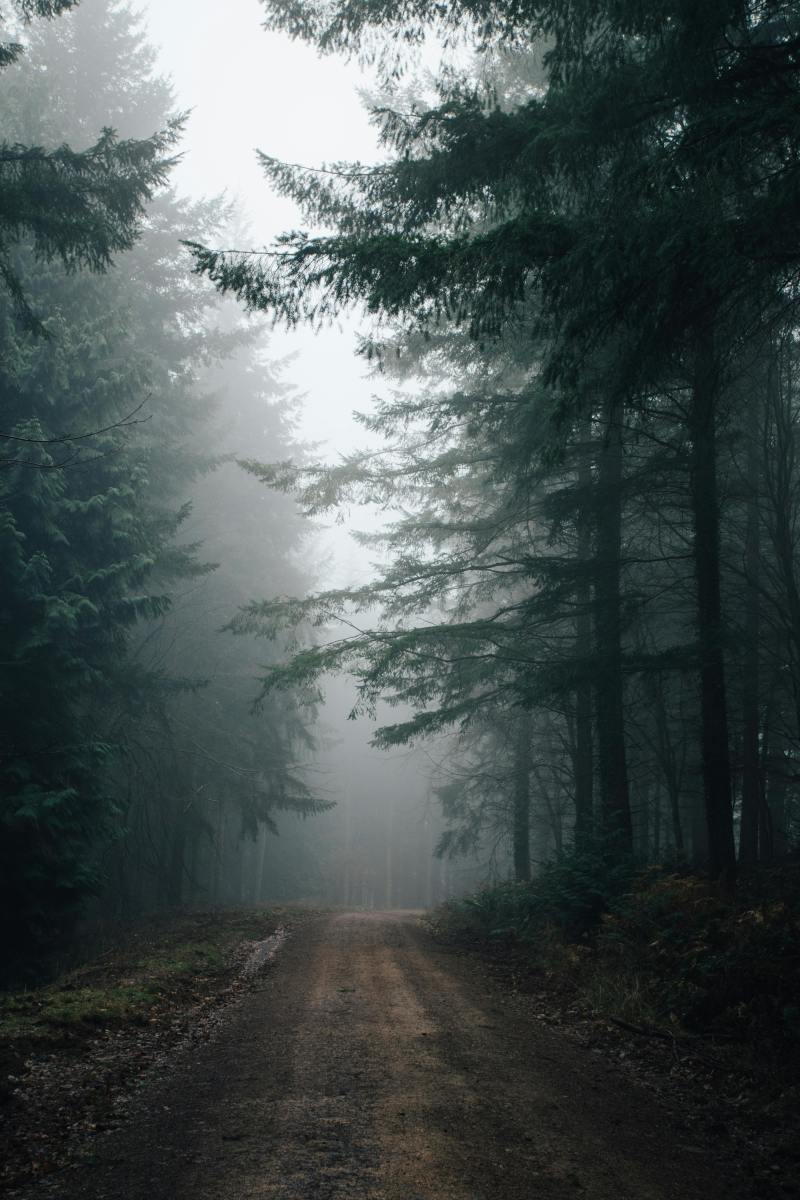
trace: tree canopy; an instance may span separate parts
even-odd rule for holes
[[[406,342],[463,326],[474,341],[478,362],[492,339],[511,340],[535,366],[536,387],[526,392],[503,434],[519,448],[510,478],[493,467],[477,507],[491,525],[498,487],[504,486],[521,529],[529,512],[520,496],[542,464],[541,532],[561,462],[579,472],[579,430],[589,433],[585,473],[594,500],[581,504],[575,478],[568,482],[576,540],[587,526],[592,534],[582,550],[587,593],[570,565],[573,611],[591,611],[597,767],[607,826],[632,848],[626,719],[633,671],[633,619],[624,593],[635,480],[630,458],[642,438],[673,447],[668,473],[683,472],[695,605],[675,643],[652,660],[659,671],[670,654],[698,674],[707,860],[715,876],[731,879],[735,862],[724,586],[721,436],[734,414],[738,384],[750,361],[795,326],[797,260],[792,217],[798,203],[798,21],[790,4],[643,5],[627,2],[422,5],[350,2],[266,4],[267,24],[326,51],[353,53],[376,63],[389,95],[372,109],[389,161],[375,166],[337,163],[315,170],[261,158],[268,181],[299,204],[308,223],[334,232],[290,231],[262,252],[240,254],[191,242],[197,271],[253,309],[287,324],[324,322],[357,305],[378,321],[368,348],[379,353],[395,329]],[[468,605],[470,572],[498,572],[499,564],[458,538],[460,471],[478,488],[485,414],[504,410],[502,398],[484,392],[482,418],[466,425],[460,469],[434,455],[428,467],[447,491],[447,517],[422,504],[392,543],[395,564],[371,590],[260,609],[258,619],[294,620],[381,598],[393,626],[296,655],[285,678],[304,678],[364,651],[361,684],[369,695],[385,686],[422,705],[412,731],[434,729],[471,711],[472,666],[490,662],[486,695],[496,699],[509,661],[519,704],[541,697],[542,661],[523,642],[543,634],[554,555],[510,554],[523,563],[521,591],[499,608],[512,652],[497,647],[498,617],[455,605],[445,621],[398,621],[449,588]],[[543,71],[508,98],[463,71],[445,73],[432,103],[392,100],[392,80],[427,34],[470,44],[483,56],[536,55]],[[366,460],[350,479],[368,492],[397,486],[398,468],[374,469]],[[438,717],[426,709],[436,691],[432,676],[458,681]],[[428,540],[429,558],[408,552],[416,530]],[[326,474],[320,493],[327,504],[335,494],[336,474]],[[437,398],[422,403],[432,425],[442,420]],[[264,472],[267,482],[286,482],[286,475]],[[449,536],[458,551],[441,557]]]

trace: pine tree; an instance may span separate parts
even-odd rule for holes
[[[185,515],[168,489],[158,490],[154,476],[158,455],[172,450],[171,478],[182,472],[174,428],[183,403],[183,436],[192,383],[187,366],[197,351],[199,309],[212,302],[206,288],[165,291],[158,207],[151,209],[147,240],[128,253],[128,272],[95,273],[43,257],[36,241],[14,250],[14,270],[30,303],[47,313],[41,338],[9,293],[0,298],[0,426],[4,431],[0,468],[0,510],[3,526],[3,646],[0,695],[2,802],[2,942],[8,953],[35,955],[39,946],[61,937],[99,876],[93,848],[122,827],[123,805],[113,781],[121,745],[111,717],[123,694],[132,707],[143,703],[153,683],[126,658],[133,628],[167,610],[173,580],[204,570],[193,548],[179,546],[177,536]],[[46,93],[57,85],[58,72],[39,70],[55,44],[60,56],[65,41],[46,28],[32,42],[26,57],[3,75],[5,129],[18,129],[23,119],[34,133],[37,112],[57,138],[56,111],[68,125],[70,109],[49,107]],[[169,219],[172,259],[179,257],[179,205],[173,200]],[[114,62],[120,82],[136,39],[122,39]],[[129,22],[121,10],[114,10],[111,25]],[[193,229],[204,216],[195,208],[189,219]],[[139,231],[131,225],[126,236],[130,245]],[[101,8],[96,36],[104,26]]]
[[[310,814],[325,807],[306,785],[304,755],[311,743],[308,714],[288,699],[256,716],[249,711],[258,692],[253,647],[219,631],[235,609],[263,587],[259,571],[278,584],[299,574],[290,562],[300,525],[286,505],[267,522],[245,489],[255,487],[229,457],[266,439],[276,454],[290,451],[290,417],[270,403],[288,403],[287,391],[263,360],[239,314],[223,313],[213,289],[190,274],[181,239],[198,230],[213,239],[233,213],[222,201],[189,203],[162,187],[147,203],[121,262],[98,272],[43,255],[31,239],[13,248],[13,264],[30,310],[44,314],[37,330],[8,293],[0,294],[0,570],[3,574],[0,671],[0,886],[4,971],[35,967],[39,953],[62,940],[92,895],[99,911],[134,914],[161,905],[239,900],[250,886],[241,842],[275,828],[276,813]],[[171,91],[153,72],[154,58],[133,12],[117,0],[87,0],[73,17],[31,31],[24,56],[2,76],[4,134],[20,144],[78,142],[108,119],[131,146],[151,127],[170,127]],[[217,503],[253,508],[241,525],[242,543],[222,528]],[[218,572],[201,542],[223,552]],[[218,864],[236,884],[235,896],[223,888]]]
[[[477,338],[496,334],[517,317],[521,302],[536,296],[548,342],[543,376],[575,418],[587,411],[587,395],[599,393],[615,412],[635,412],[653,392],[678,389],[686,401],[695,579],[696,664],[700,685],[703,772],[710,869],[716,877],[731,879],[735,864],[722,587],[718,438],[729,385],[745,347],[769,325],[792,322],[794,250],[782,231],[791,228],[800,185],[795,104],[799,30],[791,4],[662,5],[656,13],[637,4],[495,4],[469,0],[448,6],[346,1],[268,5],[268,22],[325,50],[368,51],[372,33],[382,36],[388,64],[393,46],[414,44],[428,27],[473,29],[477,41],[514,47],[547,38],[547,87],[508,110],[488,103],[468,82],[445,85],[439,106],[424,112],[378,113],[392,161],[375,169],[355,165],[321,177],[264,159],[272,183],[301,203],[310,219],[337,228],[333,235],[289,234],[261,257],[228,256],[195,244],[196,268],[249,305],[287,322],[323,320],[358,300],[379,317],[427,329],[446,318],[462,320]],[[622,780],[620,721],[615,716],[615,775]],[[613,646],[605,679],[618,670],[617,634],[609,629]],[[609,769],[607,795],[623,796]],[[605,612],[612,619],[610,573]],[[617,535],[609,526],[606,551]]]
[[[120,138],[110,124],[93,133],[94,139],[87,149],[76,150],[64,142],[48,147],[39,143],[40,130],[33,141],[24,138],[7,111],[0,151],[0,278],[25,326],[41,334],[46,329],[24,288],[21,271],[15,260],[15,247],[29,245],[39,262],[59,262],[68,270],[105,271],[118,254],[130,248],[136,240],[147,203],[167,179],[181,123],[180,117],[172,117],[146,137]],[[27,22],[34,16],[53,17],[74,7],[74,0],[16,0],[17,11]],[[17,41],[0,44],[0,66],[6,70],[5,83],[13,88],[24,68],[24,46]]]

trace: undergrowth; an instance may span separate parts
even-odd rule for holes
[[[0,992],[0,1045],[21,1041],[57,1043],[82,1037],[98,1027],[123,1024],[147,1024],[174,1005],[191,999],[191,995],[213,987],[228,969],[228,954],[243,938],[263,937],[265,928],[273,925],[268,913],[261,911],[224,914],[188,914],[165,921],[146,922],[120,939],[118,946],[78,967],[65,972],[47,985]]]
[[[766,1039],[800,1048],[800,868],[795,865],[755,869],[743,875],[735,896],[725,897],[702,875],[660,868],[637,870],[630,862],[609,864],[598,854],[572,854],[545,866],[530,884],[503,883],[447,905],[437,916],[438,929],[454,938],[479,940],[524,956],[532,969],[564,978],[594,1012],[679,1034],[747,1041]]]

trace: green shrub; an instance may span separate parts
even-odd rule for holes
[[[690,872],[678,873],[660,868],[635,871],[631,862],[614,861],[597,852],[569,854],[543,866],[531,884],[500,883],[450,905],[442,918],[446,928],[457,935],[511,940],[529,948],[537,963],[562,976],[572,971],[580,944],[593,948],[581,955],[579,975],[571,978],[592,1009],[644,1024],[665,1023],[671,1028],[744,1039],[763,1038],[800,1043],[800,867],[756,868],[742,878],[736,896],[726,898],[706,877]]]
[[[570,940],[593,939],[603,917],[615,900],[630,888],[634,869],[632,859],[607,856],[600,847],[580,852],[573,851],[556,860],[543,865],[540,873],[530,886],[535,898],[531,933],[539,925],[546,924],[556,926]]]
[[[556,927],[569,941],[592,939],[612,901],[630,887],[633,871],[632,861],[609,858],[599,848],[581,852],[571,851],[554,861],[542,864],[535,879],[528,883],[501,882],[451,904],[446,917],[447,927],[453,932],[470,932],[479,937],[509,937],[533,942],[545,927]]]

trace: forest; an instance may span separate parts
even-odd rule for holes
[[[450,5],[429,15],[424,6],[353,4],[331,17],[311,6],[278,6],[271,22],[327,47],[353,49],[375,25],[404,40],[422,36],[430,19],[450,28],[474,19],[485,44],[499,47],[496,74],[444,78],[434,102],[375,107],[383,142],[393,159],[371,170],[347,163],[321,175],[263,158],[267,177],[331,235],[290,233],[265,255],[231,255],[195,244],[197,270],[256,310],[289,322],[326,320],[357,301],[378,321],[362,348],[389,374],[419,385],[382,402],[364,421],[384,439],[386,451],[327,470],[250,467],[265,482],[297,492],[309,513],[351,494],[403,510],[385,532],[388,565],[366,590],[250,607],[240,625],[276,633],[305,619],[383,604],[380,629],[300,655],[269,673],[269,685],[345,665],[355,674],[364,704],[385,693],[418,708],[410,720],[380,731],[385,744],[451,727],[468,730],[468,750],[512,736],[517,770],[514,855],[516,878],[529,878],[531,790],[556,848],[595,836],[644,860],[678,854],[705,866],[715,878],[734,880],[736,865],[785,855],[793,836],[792,748],[798,737],[794,432],[796,262],[789,231],[796,208],[795,20],[788,7],[756,5],[737,24],[721,21],[725,5],[673,19],[597,6],[547,5],[545,57],[524,50],[538,6]],[[452,803],[478,823],[486,789]]]
[[[389,938],[422,938],[396,910],[427,910],[424,929],[442,954],[478,956],[505,984],[630,1039],[709,1052],[685,1070],[732,1110],[749,1086],[774,1119],[739,1139],[780,1164],[752,1168],[754,1196],[788,1195],[770,1173],[800,1159],[785,1122],[798,1088],[800,934],[800,12],[787,0],[451,0],[257,0],[259,36],[350,64],[376,140],[375,161],[290,162],[269,153],[271,113],[265,113],[259,171],[296,218],[259,245],[253,215],[235,194],[186,195],[176,183],[191,123],[140,12],[123,0],[5,0],[0,39],[0,950],[0,1063],[11,1037],[15,1073],[33,1045],[30,1006],[64,1031],[36,991],[139,938],[211,938],[220,964],[270,916],[270,937],[313,938],[321,920],[354,939],[385,911]],[[368,378],[373,401],[354,415],[360,441],[326,448],[310,436],[281,333],[299,333],[312,357],[317,335],[356,321],[355,370]],[[125,1020],[187,999],[151,982],[124,1000]],[[338,1194],[290,1163],[276,1197]],[[323,398],[344,425],[353,402],[331,368]],[[403,1197],[477,1196],[409,1176]],[[608,1196],[648,1196],[642,1181]],[[355,564],[347,582],[329,556]],[[3,1013],[26,1027],[7,1035]],[[344,974],[337,993],[361,992]]]

